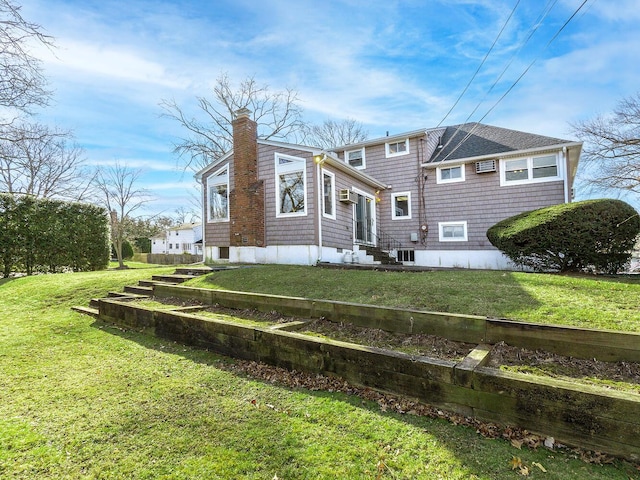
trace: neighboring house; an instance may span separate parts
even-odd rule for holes
[[[174,227],[167,230],[164,236],[160,236],[151,238],[151,242],[152,254],[158,253],[165,254],[187,254],[202,255],[202,223],[188,223]]]
[[[150,238],[151,244],[151,254],[163,254],[167,253],[166,246],[167,248],[166,237],[166,233],[165,235],[153,237]]]
[[[257,125],[250,119],[248,110],[240,110],[233,122],[233,150],[195,174],[203,188],[204,250],[206,262],[222,261],[256,263],[315,264],[319,262],[342,262],[377,263],[380,249],[405,264],[438,267],[509,268],[508,260],[485,237],[487,229],[500,220],[524,211],[571,201],[573,181],[581,152],[582,143],[541,136],[477,123],[415,131],[340,147],[331,152],[312,147],[257,139]]]

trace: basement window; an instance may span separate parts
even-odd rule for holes
[[[467,235],[467,221],[461,221],[459,222],[439,222],[439,242],[459,242],[468,240]]]
[[[397,260],[401,262],[415,262],[415,251],[413,250],[398,250],[396,256]]]

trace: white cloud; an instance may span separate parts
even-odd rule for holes
[[[73,76],[79,73],[93,77],[100,78],[100,82],[133,82],[156,85],[173,88],[185,88],[189,82],[185,79],[170,73],[164,65],[146,59],[144,53],[139,53],[129,47],[120,47],[97,44],[70,39],[58,39],[58,43],[61,47],[55,52],[57,59],[51,56],[45,57],[47,68],[54,68],[59,71],[63,69],[67,70],[66,75]]]

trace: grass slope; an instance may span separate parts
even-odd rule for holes
[[[483,439],[471,429],[440,420],[381,412],[377,404],[364,403],[360,398],[336,393],[293,390],[244,377],[221,368],[229,359],[136,333],[118,329],[69,310],[71,305],[86,304],[89,298],[171,269],[163,268],[40,276],[0,281],[0,478],[5,479],[326,479],[341,478],[509,479],[518,477],[509,464],[515,455],[531,468],[530,478],[561,479],[627,479],[640,477],[631,465],[621,462],[603,466],[590,465],[561,452],[517,450],[506,441]],[[544,474],[533,462],[547,469]]]
[[[640,278],[572,276],[493,271],[479,271],[385,272],[353,270],[335,270],[295,266],[267,265],[215,272],[207,276],[190,281],[186,285],[312,298],[326,299],[454,313],[479,315],[541,323],[571,325],[589,328],[640,331]]]

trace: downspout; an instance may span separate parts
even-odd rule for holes
[[[323,246],[322,233],[322,210],[323,206],[322,202],[323,198],[323,186],[321,174],[321,165],[323,162],[324,158],[316,163],[316,173],[317,177],[318,193],[317,197],[318,201],[317,215],[318,221],[318,254],[317,263],[320,263],[322,260],[322,250]]]
[[[567,152],[567,148],[565,145],[562,149],[562,153],[564,169],[564,175],[565,179],[564,182],[564,186],[565,204],[570,203],[570,189],[569,185],[570,179],[569,157]]]
[[[206,265],[206,247],[205,242],[206,224],[205,209],[205,205],[206,191],[205,184],[202,180],[202,177],[196,179],[201,186],[202,194],[201,208],[202,240],[202,252],[203,256],[202,263]]]

